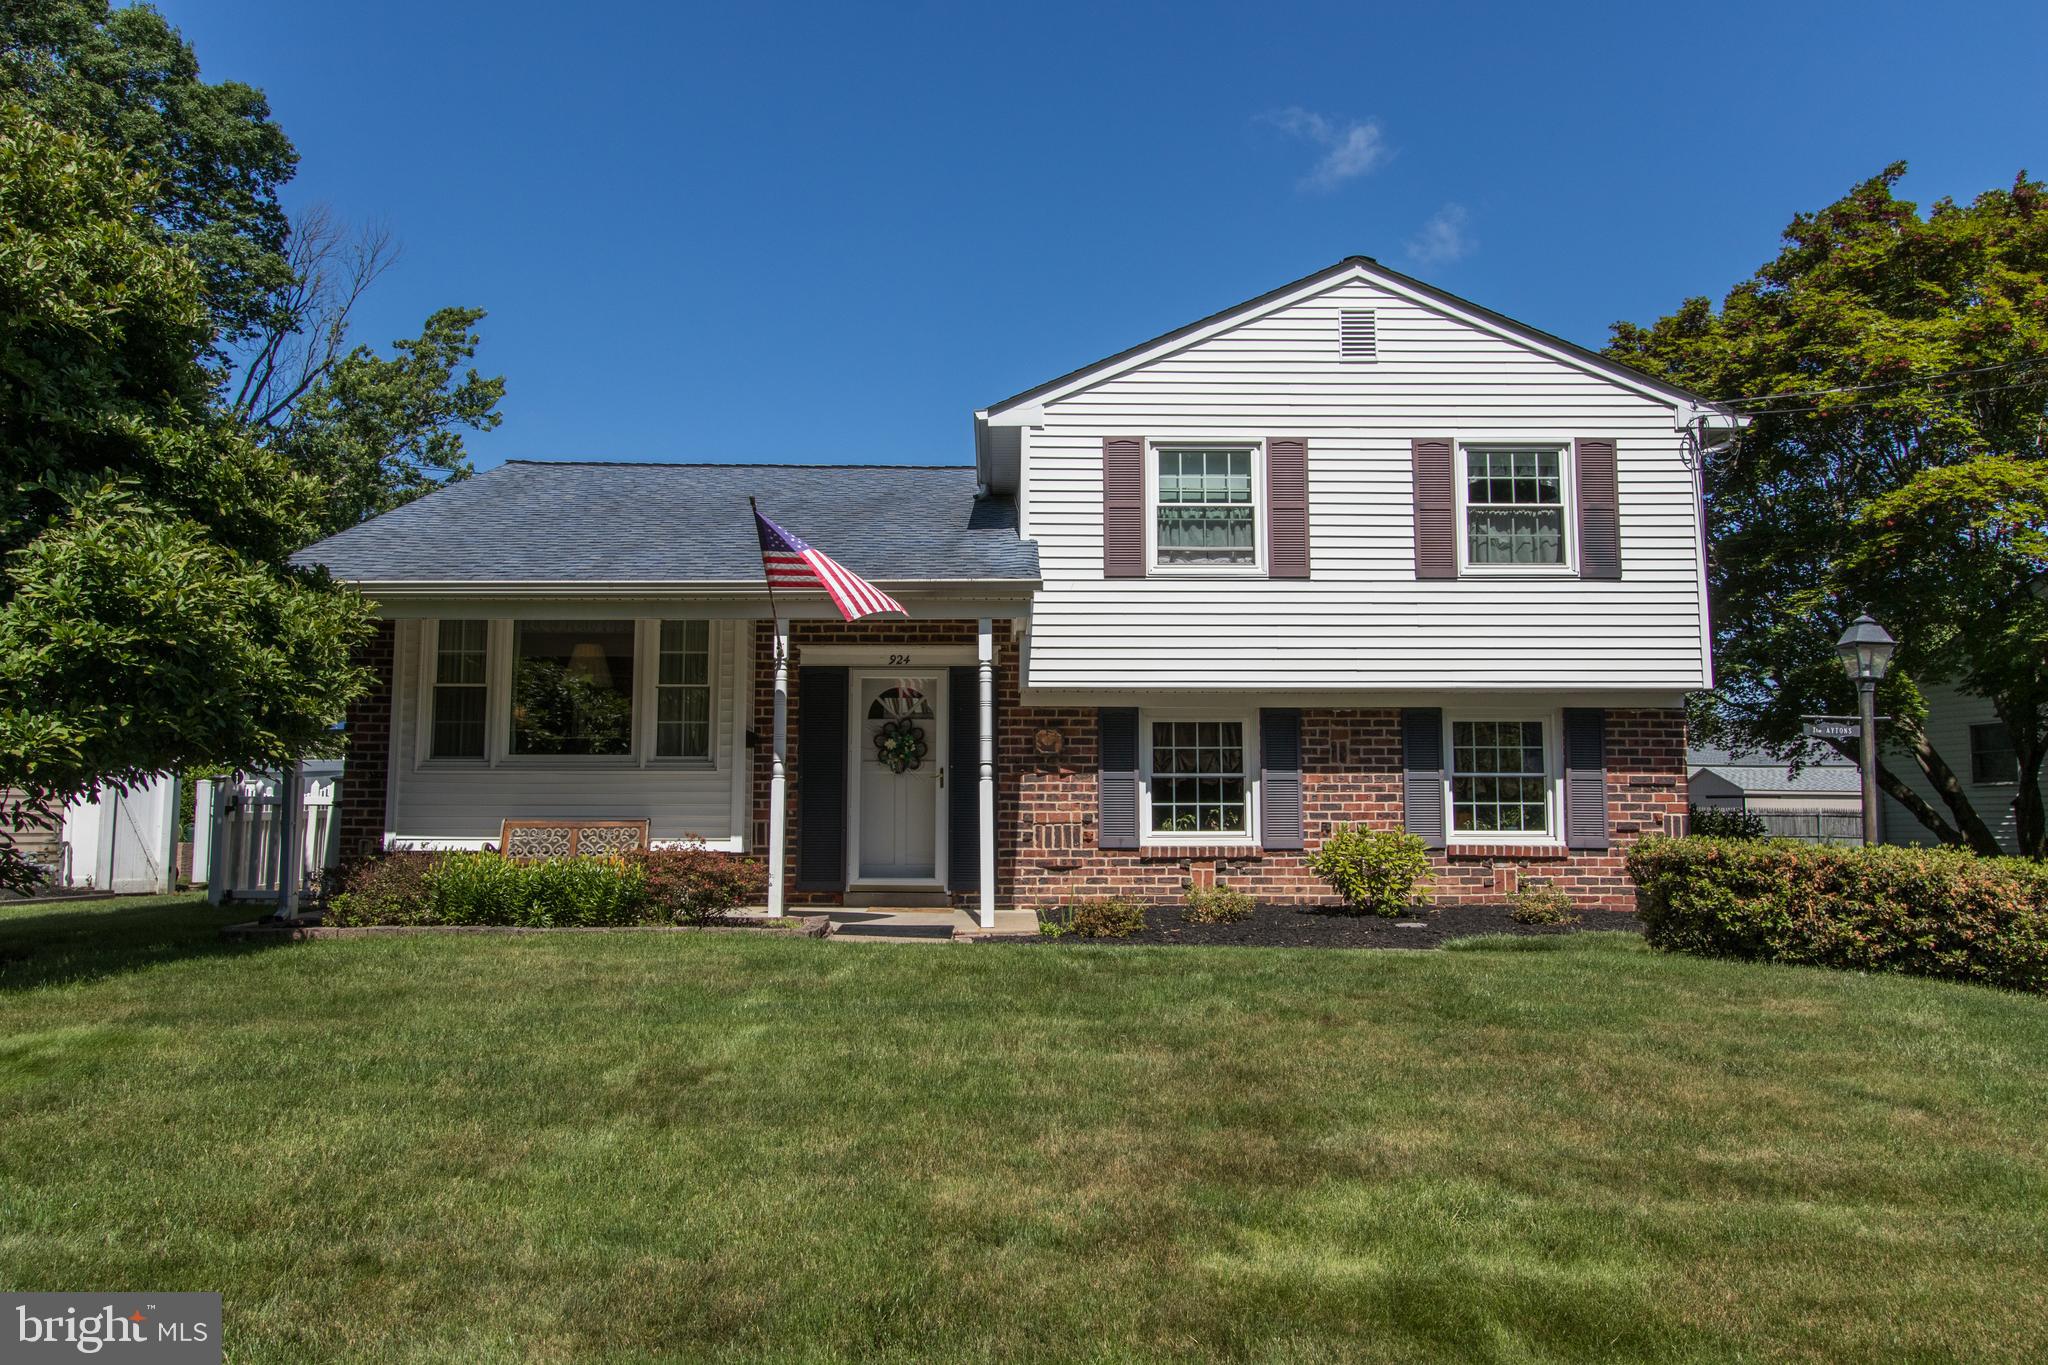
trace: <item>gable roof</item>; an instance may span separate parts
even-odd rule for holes
[[[1552,353],[1561,359],[1674,406],[1687,406],[1732,419],[1733,415],[1703,398],[1605,356],[1387,267],[1371,257],[1349,256],[1328,267],[989,405],[976,416],[983,420],[1012,408],[1032,403],[1108,378],[1171,350],[1303,296],[1312,295],[1348,276],[1357,276],[1490,330]]]
[[[1688,750],[1688,768],[1694,777],[1707,773],[1746,793],[1808,794],[1813,795],[1853,795],[1861,791],[1859,769],[1840,756],[1820,747],[1809,750],[1794,773],[1792,761],[1773,759],[1760,753],[1738,753],[1702,746]]]
[[[862,576],[880,582],[1038,581],[1036,545],[1019,539],[1014,501],[979,495],[972,467],[834,466],[523,461],[512,461],[437,491],[317,543],[294,556],[294,563],[325,566],[340,579],[369,584],[649,584],[762,582],[762,564],[747,499],[757,496],[762,512]]]

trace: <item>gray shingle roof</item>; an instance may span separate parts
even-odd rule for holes
[[[1037,546],[1018,537],[1016,507],[1010,498],[977,497],[974,468],[511,461],[323,540],[294,556],[300,564],[324,564],[339,578],[365,582],[760,582],[763,570],[746,498],[753,494],[766,515],[864,577],[880,581],[1038,579]]]
[[[1831,751],[1816,746],[1808,750],[1796,776],[1789,773],[1790,764],[1759,753],[1733,753],[1724,749],[1695,746],[1687,753],[1690,771],[1712,773],[1745,792],[1809,794],[1854,794],[1860,791],[1860,775],[1855,766]]]

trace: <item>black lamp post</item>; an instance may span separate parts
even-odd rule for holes
[[[1880,841],[1878,793],[1875,697],[1877,685],[1885,677],[1896,642],[1867,612],[1852,622],[1837,642],[1836,649],[1850,678],[1857,683],[1860,705],[1860,748],[1862,788],[1862,842],[1868,847]]]

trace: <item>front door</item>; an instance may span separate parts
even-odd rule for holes
[[[945,768],[944,697],[945,673],[909,676],[875,674],[860,675],[853,693],[854,723],[850,728],[858,777],[848,821],[854,831],[852,881],[872,883],[935,882],[940,875],[938,856],[946,804],[941,795]]]

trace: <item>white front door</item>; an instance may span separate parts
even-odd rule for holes
[[[941,793],[946,758],[944,724],[944,673],[909,676],[879,673],[858,675],[851,735],[858,774],[849,821],[854,830],[852,879],[856,882],[932,882],[940,876],[938,853],[945,806]]]

